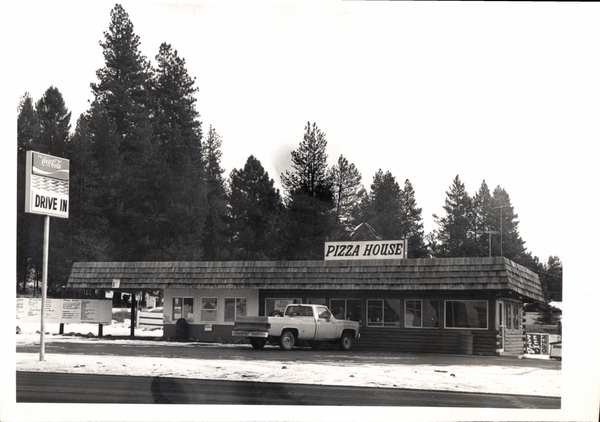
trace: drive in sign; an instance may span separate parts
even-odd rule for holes
[[[68,218],[69,202],[69,160],[60,157],[56,157],[33,151],[27,151],[25,212],[40,214],[64,218]]]

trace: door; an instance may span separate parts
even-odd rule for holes
[[[499,332],[499,341],[498,352],[504,352],[505,338],[506,323],[506,319],[505,304],[503,300],[498,300],[497,305],[497,311],[496,328]]]
[[[318,318],[317,319],[317,333],[315,338],[319,340],[333,339],[336,338],[337,325],[335,320],[332,316],[331,312],[324,306],[318,306],[317,309]]]

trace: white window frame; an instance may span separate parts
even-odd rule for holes
[[[400,328],[400,320],[401,314],[398,315],[398,321],[391,323],[386,324],[385,317],[385,301],[393,302],[397,302],[398,306],[399,312],[402,312],[401,307],[401,299],[366,299],[366,323],[368,327],[387,328]],[[381,303],[382,317],[383,321],[374,323],[369,322],[369,301],[375,302],[376,301],[380,301]]]
[[[440,321],[441,317],[440,300],[436,299],[404,299],[404,328],[421,329],[439,329],[441,325]],[[437,326],[423,326],[424,318],[424,312],[423,305],[424,301],[432,302],[436,302],[438,305],[438,317]],[[407,308],[408,310],[407,301],[419,302],[420,304],[421,322],[421,326],[407,325]]]
[[[200,317],[201,317],[200,321],[205,322],[218,322],[218,314],[219,302],[218,297],[214,296],[206,297],[201,297],[200,302]],[[211,308],[205,308],[205,299],[214,299],[216,304],[214,308],[210,309]],[[205,312],[208,314],[212,313],[214,315],[213,319],[205,319]]]
[[[176,321],[184,317],[184,307],[186,299],[192,299],[191,312],[191,318],[189,317],[190,313],[188,315],[185,319],[189,322],[194,322],[194,296],[173,296],[171,302],[172,310],[171,308],[171,313],[173,321],[177,322]],[[181,314],[179,317],[175,317],[175,302],[176,298],[181,300]]]
[[[248,299],[245,297],[225,297],[224,300],[224,322],[229,323],[234,323],[237,319],[238,316],[246,316],[247,314]],[[227,301],[229,300],[233,300],[233,320],[228,320],[227,317]],[[244,315],[238,315],[238,300],[242,300],[242,298],[245,302],[245,308],[246,312],[244,312]]]
[[[470,300],[454,299],[450,299],[448,300],[444,300],[444,312],[443,316],[444,324],[444,328],[452,330],[452,329],[463,330],[489,330],[489,319],[490,305],[488,300],[484,299],[474,299]],[[486,317],[485,321],[486,325],[485,328],[479,327],[452,327],[447,325],[447,318],[446,320],[448,302],[484,302],[486,305]]]

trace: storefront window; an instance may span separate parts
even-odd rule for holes
[[[343,319],[361,322],[362,318],[362,299],[332,299],[330,302],[330,309],[336,319]]]
[[[323,297],[323,299],[318,299],[310,298],[306,300],[306,303],[309,304],[326,305],[326,301]]]
[[[193,311],[193,298],[173,297],[173,306],[172,311],[173,321],[176,321],[182,318],[186,319],[189,322],[193,322],[194,318]]]
[[[301,299],[297,298],[266,298],[265,301],[265,311],[267,316],[277,311],[281,312],[282,315],[286,306],[290,304],[300,304],[302,303]]]
[[[405,300],[405,321],[404,326],[408,328],[439,328],[439,301],[435,300],[416,300],[412,299],[410,300]]]
[[[458,301],[450,300],[445,302],[445,328],[487,329],[488,313],[488,302],[484,300],[468,300]],[[507,316],[508,314],[508,307],[507,309]]]
[[[398,327],[400,324],[400,300],[371,299],[367,299],[367,325],[377,327],[391,327],[389,326]]]
[[[201,321],[217,321],[217,310],[218,302],[217,298],[212,297],[210,298],[202,298]]]
[[[240,316],[246,316],[246,298],[225,298],[225,313],[224,322],[232,322],[236,320]]]

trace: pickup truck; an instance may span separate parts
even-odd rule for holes
[[[359,338],[359,323],[354,321],[336,319],[325,305],[292,304],[287,306],[282,316],[249,316],[237,318],[232,334],[233,336],[249,338],[252,345],[255,349],[261,349],[268,343],[279,345],[282,350],[289,351],[300,341],[307,341],[312,349],[317,350],[323,342],[338,343],[340,349],[346,351],[351,349],[354,338]]]

